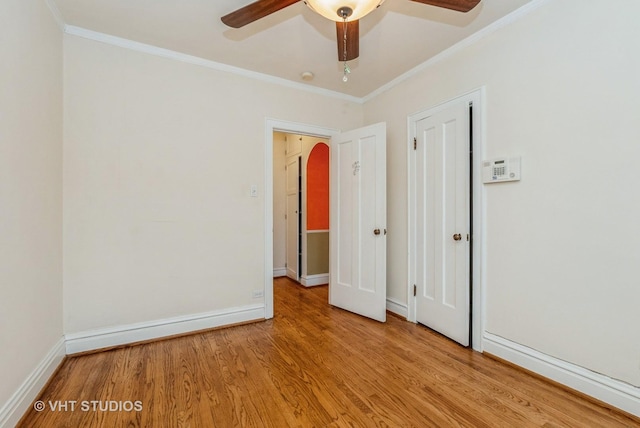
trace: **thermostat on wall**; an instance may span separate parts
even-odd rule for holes
[[[521,158],[519,157],[500,158],[489,160],[483,162],[483,183],[491,183],[513,181],[520,181]]]

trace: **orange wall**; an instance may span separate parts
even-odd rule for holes
[[[323,143],[317,143],[311,151],[307,164],[307,230],[329,230],[329,146]]]

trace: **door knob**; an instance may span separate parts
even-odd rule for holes
[[[381,232],[380,229],[374,229],[374,231],[373,231],[375,235],[380,235]]]
[[[461,234],[457,233],[453,235],[453,239],[456,241],[460,241],[462,239]]]

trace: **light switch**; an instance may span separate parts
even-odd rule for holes
[[[250,196],[253,197],[257,197],[258,195],[258,189],[257,185],[253,184],[255,185],[251,185],[250,190]]]

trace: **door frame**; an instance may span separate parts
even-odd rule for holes
[[[273,133],[276,131],[295,134],[300,134],[317,137],[330,140],[334,136],[341,132],[336,129],[294,122],[280,120],[269,118],[265,118],[265,148],[264,169],[265,173],[264,180],[265,185],[264,192],[264,252],[264,315],[265,319],[270,319],[274,317],[273,288],[273,172]]]
[[[414,242],[412,232],[414,202],[413,193],[415,187],[413,153],[413,141],[417,122],[432,115],[454,103],[463,102],[473,102],[473,139],[472,143],[473,157],[472,185],[471,194],[473,202],[471,210],[472,218],[473,237],[471,254],[472,260],[472,273],[470,280],[473,285],[471,296],[471,315],[472,349],[483,352],[483,338],[485,319],[485,283],[484,279],[485,263],[484,257],[485,251],[484,236],[485,232],[484,211],[484,189],[482,183],[482,162],[484,158],[485,118],[485,86],[479,88],[410,115],[407,120],[408,129],[407,150],[407,198],[408,203],[407,224],[407,244],[408,248],[407,273],[407,320],[416,323],[416,300],[413,294],[413,260],[415,256],[413,249]]]

